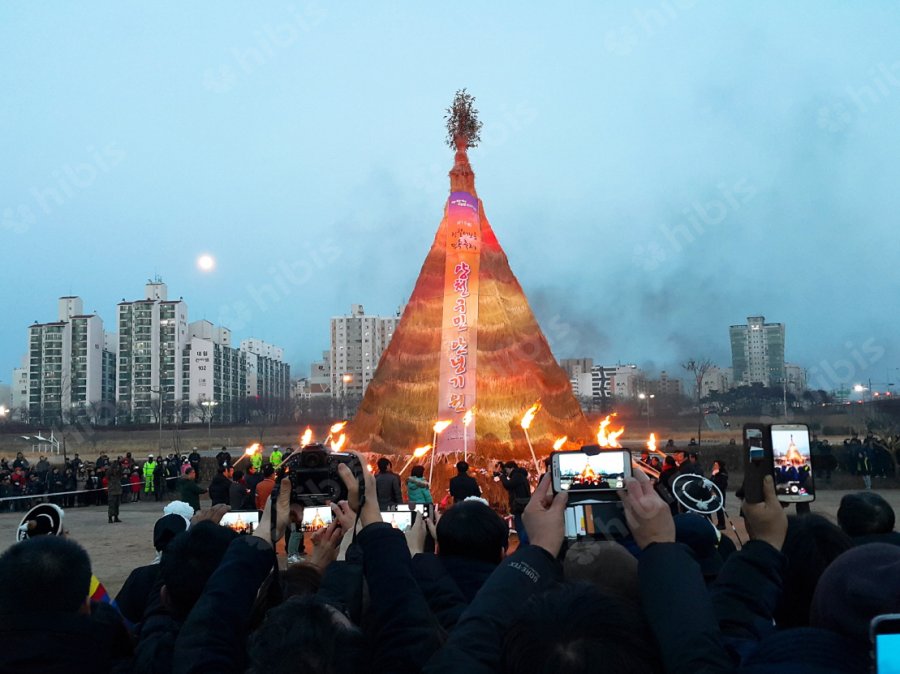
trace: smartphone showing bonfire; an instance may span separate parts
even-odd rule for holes
[[[253,534],[256,528],[259,524],[259,511],[232,511],[225,513],[220,521],[221,525],[227,527],[240,534]]]
[[[810,440],[808,427],[804,424],[776,424],[771,426],[771,438],[776,494],[781,502],[809,502],[815,500],[815,489],[811,464]]]
[[[414,512],[406,511],[381,511],[382,520],[404,533],[409,530],[412,525]]]
[[[301,531],[306,532],[314,532],[327,527],[332,521],[332,512],[330,506],[318,506],[314,507],[304,507],[303,511],[303,515],[300,527]]]
[[[631,456],[629,450],[602,451],[588,452],[581,450],[553,453],[551,465],[553,487],[556,492],[567,491],[571,493],[578,492],[614,492],[625,487],[625,478],[631,475]]]

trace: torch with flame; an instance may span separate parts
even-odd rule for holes
[[[463,433],[464,455],[464,461],[467,461],[467,441],[468,433],[467,431],[468,427],[472,422],[474,418],[474,414],[475,408],[473,407],[468,409],[463,417],[463,423],[464,429]]]
[[[400,475],[407,469],[414,459],[420,458],[426,454],[432,447],[432,445],[427,445],[415,448],[411,457],[402,468],[399,472]]]
[[[332,451],[336,452],[340,452],[344,445],[346,441],[346,435],[342,432],[336,441],[332,440],[331,443],[331,447]]]
[[[520,424],[525,434],[526,439],[533,461],[536,475],[540,475],[540,469],[528,432],[528,430],[537,413],[541,408],[541,404],[538,400],[526,411],[521,420]]]
[[[325,439],[324,443],[328,443],[332,439],[335,434],[340,433],[344,429],[348,422],[346,420],[334,424],[330,427],[328,436]]]
[[[624,427],[614,431],[608,431],[607,429],[610,423],[610,415],[602,420],[598,428],[597,437],[598,445],[603,448],[621,448],[618,439],[624,432]]]
[[[308,426],[303,433],[300,439],[300,447],[302,448],[309,445],[312,441],[313,435],[311,428]]]
[[[437,441],[438,435],[442,433],[448,427],[451,425],[452,421],[448,420],[439,420],[433,424],[433,441],[431,445],[434,449],[431,456],[429,472],[429,485],[432,481],[435,455],[437,450]]]
[[[234,464],[236,467],[240,462],[240,461],[255,454],[259,449],[259,443],[254,443],[246,448],[243,454],[238,459]]]
[[[555,441],[553,445],[553,450],[558,451],[564,446],[568,439],[568,436],[562,436]]]

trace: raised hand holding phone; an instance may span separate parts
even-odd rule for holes
[[[555,557],[559,554],[565,535],[564,513],[568,496],[566,492],[557,493],[554,497],[551,485],[551,475],[545,472],[540,481],[523,513],[523,519],[531,544],[542,548]]]
[[[669,507],[656,491],[653,484],[643,471],[636,471],[634,476],[626,479],[626,488],[618,492],[624,508],[627,523],[638,546],[643,549],[654,543],[675,542],[675,524]]]
[[[786,536],[788,525],[787,515],[776,494],[774,480],[771,475],[766,475],[762,482],[764,500],[760,503],[752,503],[748,501],[744,501],[742,508],[747,529],[751,539],[765,541],[780,551]]]

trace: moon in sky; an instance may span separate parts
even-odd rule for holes
[[[211,255],[207,254],[203,254],[198,257],[196,262],[198,269],[204,272],[211,272],[215,267],[216,263],[215,258]]]

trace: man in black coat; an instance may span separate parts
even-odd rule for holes
[[[456,464],[458,475],[450,479],[449,490],[454,502],[458,503],[471,496],[480,497],[482,492],[475,478],[468,475],[469,466],[465,461],[461,461]]]
[[[391,471],[392,464],[388,459],[384,457],[378,460],[377,464],[379,472],[375,477],[377,502],[381,511],[393,509],[403,501],[400,483],[399,476]]]
[[[224,504],[229,504],[230,500],[230,489],[232,481],[233,470],[229,463],[219,465],[216,475],[210,483],[208,489],[209,496],[211,500],[211,505]]]
[[[519,466],[513,461],[509,461],[503,464],[503,470],[497,475],[509,496],[509,509],[514,518],[516,531],[521,545],[527,545],[529,541],[522,518],[522,514],[529,500],[531,493],[527,471]]]

